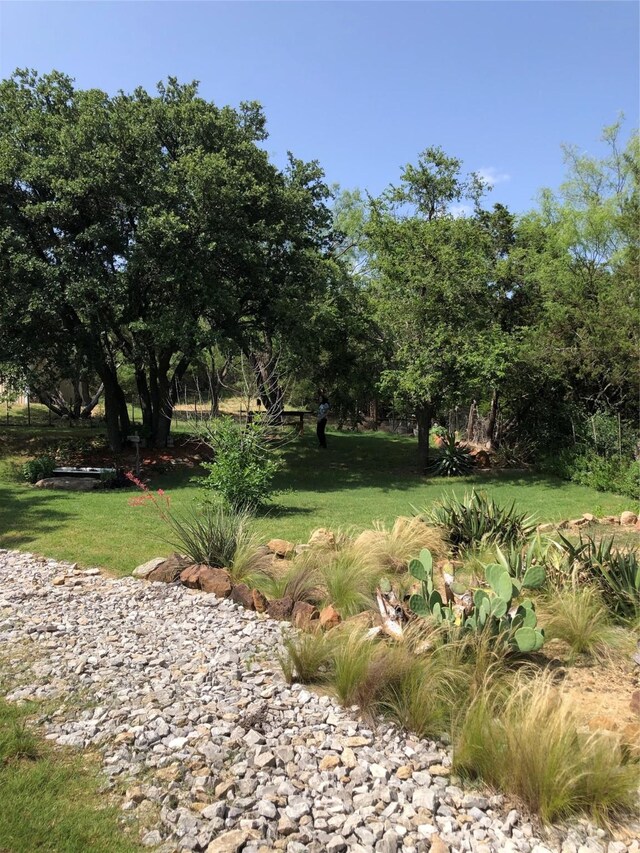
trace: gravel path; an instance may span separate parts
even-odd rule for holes
[[[3,668],[15,671],[19,686],[8,695],[11,700],[60,697],[67,709],[46,719],[47,737],[61,744],[101,750],[107,780],[105,790],[127,790],[122,807],[141,821],[143,844],[163,850],[228,851],[379,851],[385,853],[424,851],[498,851],[586,853],[640,853],[640,844],[614,841],[585,821],[541,839],[533,824],[499,798],[452,786],[449,776],[450,756],[444,744],[415,740],[385,723],[373,730],[330,698],[284,683],[276,660],[283,626],[228,602],[180,587],[104,577],[97,570],[79,571],[68,565],[16,552],[0,551],[0,652]]]

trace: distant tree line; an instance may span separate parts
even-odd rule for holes
[[[319,164],[290,157],[286,169],[275,168],[261,144],[266,138],[266,118],[257,102],[222,108],[199,97],[197,85],[168,80],[152,95],[142,89],[110,96],[98,90],[78,90],[65,74],[19,71],[0,84],[0,287],[0,373],[60,405],[54,391],[62,377],[76,384],[75,415],[89,414],[101,389],[110,444],[116,450],[130,430],[125,388],[135,388],[149,440],[164,446],[184,375],[205,369],[214,399],[224,373],[241,354],[251,368],[261,400],[273,414],[283,407],[282,376],[301,401],[319,387],[331,393],[334,409],[353,416],[370,401],[417,419],[420,470],[428,464],[430,427],[452,407],[472,405],[485,419],[488,444],[522,448],[533,457],[577,447],[630,460],[636,451],[639,377],[638,275],[640,267],[640,143],[636,132],[623,145],[621,121],[603,131],[608,154],[599,160],[566,146],[567,179],[558,192],[542,191],[538,208],[518,218],[502,205],[486,206],[487,185],[475,173],[464,174],[461,161],[434,146],[425,150],[378,199],[328,186]]]

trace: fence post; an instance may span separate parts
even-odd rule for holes
[[[27,394],[27,414],[28,426],[32,425],[31,424],[30,402],[30,396],[28,392]]]

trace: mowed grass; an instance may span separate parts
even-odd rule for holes
[[[572,518],[586,512],[611,515],[633,507],[629,499],[579,486],[530,471],[493,471],[450,480],[420,476],[416,470],[416,439],[378,433],[365,434],[328,432],[329,450],[319,450],[312,430],[288,446],[284,452],[285,466],[276,483],[281,491],[267,512],[256,520],[256,531],[266,540],[275,536],[297,542],[306,541],[311,531],[319,527],[365,529],[378,519],[389,526],[397,516],[411,514],[413,507],[426,507],[449,490],[461,494],[473,487],[484,489],[503,505],[515,501],[519,509],[534,515],[541,522]],[[78,494],[55,491],[40,491],[20,482],[17,476],[19,465],[27,456],[0,458],[0,547],[22,549],[87,566],[99,566],[124,575],[149,558],[170,552],[166,528],[149,507],[130,507],[133,491],[102,491]],[[203,495],[196,481],[203,471],[181,468],[153,478],[151,488],[163,488],[170,496],[174,511],[184,513]],[[29,433],[24,431],[26,447]]]
[[[132,853],[145,849],[127,837],[119,821],[118,808],[109,804],[104,794],[100,794],[97,770],[85,758],[68,750],[57,750],[43,740],[26,725],[26,719],[33,710],[29,705],[17,706],[0,698],[0,850],[12,853],[88,853]]]

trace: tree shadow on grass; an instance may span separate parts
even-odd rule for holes
[[[417,467],[417,442],[414,438],[371,434],[347,434],[333,433],[328,436],[328,449],[324,450],[317,447],[311,436],[304,436],[284,453],[285,467],[276,480],[276,487],[307,491],[328,492],[362,488],[375,488],[384,492],[410,490],[422,486],[451,487],[463,484],[466,488],[489,489],[493,486],[539,486],[560,491],[571,486],[562,479],[526,469],[479,471],[470,476],[450,479],[420,474]]]
[[[60,501],[64,502],[64,495],[50,492],[42,492],[24,487],[11,489],[0,485],[0,548],[23,548],[41,535],[56,530],[76,514],[62,508]]]

